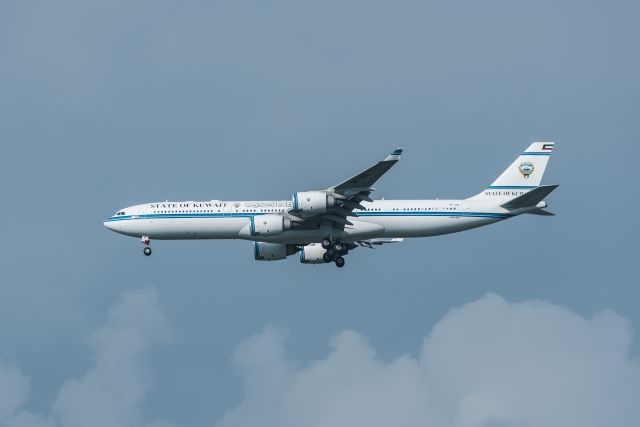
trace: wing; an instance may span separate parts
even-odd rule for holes
[[[290,214],[300,227],[307,228],[315,228],[323,221],[328,221],[334,223],[339,228],[346,226],[353,225],[347,218],[354,215],[352,210],[357,209],[366,209],[360,203],[363,201],[372,201],[369,194],[375,190],[372,186],[396,163],[400,160],[403,150],[402,148],[397,148],[389,155],[385,159],[378,162],[367,169],[347,180],[341,183],[322,191],[335,197],[335,206],[329,209],[327,212],[309,217],[301,218],[295,218],[295,210],[290,211]]]
[[[372,249],[374,249],[378,246],[385,244],[402,242],[405,239],[399,238],[380,238],[376,239],[362,240],[351,242],[350,241],[349,245],[353,245],[353,249],[358,246],[365,247]]]
[[[351,196],[360,193],[366,193],[367,197],[374,189],[372,187],[378,179],[388,171],[393,165],[399,161],[403,151],[403,148],[398,148],[383,160],[370,167],[364,171],[341,183],[327,190],[330,191],[347,196]]]

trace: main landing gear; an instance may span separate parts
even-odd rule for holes
[[[333,238],[327,237],[323,239],[321,245],[326,251],[323,256],[323,260],[327,263],[334,262],[337,267],[340,268],[344,267],[345,263],[345,260],[342,255],[344,255],[348,252],[345,248],[344,245],[337,241],[333,241]]]
[[[145,247],[143,250],[143,252],[145,256],[149,256],[152,254],[152,250],[149,245],[150,244],[150,240],[149,237],[145,236],[142,236],[141,241],[145,246]]]

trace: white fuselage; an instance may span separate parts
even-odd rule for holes
[[[284,215],[293,208],[292,201],[251,201],[227,202],[214,200],[203,202],[163,202],[138,205],[124,209],[105,221],[105,226],[112,230],[125,235],[137,237],[145,236],[151,239],[241,239],[277,243],[306,244],[321,241],[326,235],[322,228],[302,229],[295,227],[277,235],[265,236],[252,234],[252,223],[262,215]],[[364,210],[356,209],[353,216],[347,219],[354,225],[345,225],[343,230],[334,230],[335,237],[345,241],[384,238],[426,237],[457,232],[491,224],[517,215],[536,208],[521,209],[517,211],[504,209],[494,200],[377,200],[363,203]]]

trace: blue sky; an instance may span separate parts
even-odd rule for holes
[[[330,348],[344,349],[355,365],[369,361],[367,345],[384,368],[406,354],[420,373],[433,366],[449,373],[451,366],[421,362],[442,351],[460,351],[473,358],[474,349],[424,345],[425,337],[448,328],[451,310],[478,325],[497,303],[504,324],[521,315],[531,320],[540,358],[550,357],[549,377],[563,377],[572,364],[553,357],[563,338],[569,354],[592,355],[586,366],[606,372],[633,372],[614,377],[613,388],[638,396],[636,331],[640,322],[636,268],[638,232],[635,216],[640,102],[640,61],[637,51],[639,7],[635,2],[383,1],[272,2],[72,1],[9,1],[0,4],[0,171],[3,205],[0,227],[0,397],[0,422],[12,426],[97,424],[98,410],[79,411],[90,397],[120,425],[247,425],[269,395],[281,403],[292,393],[287,387],[260,394],[271,382],[253,374],[282,365],[283,378],[298,378],[323,360],[329,368],[322,378],[338,376]],[[548,200],[556,218],[524,217],[458,235],[412,240],[373,251],[359,250],[349,255],[347,268],[302,265],[295,259],[274,263],[255,263],[249,242],[154,242],[154,256],[145,258],[137,241],[106,231],[101,221],[123,206],[160,200],[239,199],[288,199],[292,192],[327,187],[353,175],[400,145],[406,149],[402,161],[376,185],[378,198],[465,198],[485,188],[524,148],[537,139],[557,141],[544,181],[561,185]],[[595,400],[602,409],[591,418],[615,412],[620,425],[637,425],[638,413],[615,404],[597,378],[589,383],[598,394],[566,403],[566,412],[549,421],[500,396],[519,395],[510,388],[491,396],[470,397],[465,385],[479,390],[487,384],[469,376],[421,383],[446,411],[418,413],[405,424],[524,425],[527,418],[551,426]],[[497,341],[513,342],[514,355],[524,347],[509,333],[490,337],[480,332],[466,337],[489,351],[485,363],[463,363],[484,371],[499,363]],[[109,389],[137,389],[140,395],[122,400],[103,394],[104,378],[120,378]],[[319,406],[304,415],[348,413],[300,391]],[[557,329],[544,326],[548,307],[562,311]],[[290,406],[282,403],[282,414],[264,414],[264,423],[281,424]],[[109,353],[131,372],[111,376]],[[353,380],[360,385],[377,375],[374,368]],[[525,366],[514,367],[525,379],[537,377]],[[533,300],[546,301],[540,311],[526,311]],[[324,425],[320,419],[294,418],[301,424]],[[613,358],[598,358],[596,348],[608,349]],[[582,395],[577,381],[562,389]],[[134,331],[140,349],[124,339]],[[438,386],[461,382],[454,393]],[[319,395],[341,386],[327,382]],[[554,383],[537,384],[542,396]],[[234,421],[234,407],[248,409]],[[376,407],[377,395],[360,406]],[[521,408],[521,413],[504,413],[503,407]],[[354,420],[365,420],[352,406]]]

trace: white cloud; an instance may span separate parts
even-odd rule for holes
[[[285,333],[271,328],[241,343],[233,360],[245,379],[246,398],[218,422],[219,427],[242,427],[254,425],[283,427],[425,426],[480,427],[499,426],[636,426],[640,420],[640,365],[628,355],[633,333],[627,320],[611,312],[603,312],[588,320],[565,308],[542,302],[509,303],[496,295],[489,295],[477,301],[452,311],[437,324],[426,339],[417,358],[405,355],[389,363],[376,358],[375,352],[364,337],[352,331],[341,332],[331,340],[332,351],[324,358],[305,366],[299,366],[286,359],[284,352]]]
[[[0,365],[0,425],[10,427],[102,427],[132,427],[140,425],[140,406],[151,384],[149,373],[145,370],[144,357],[151,345],[167,335],[166,317],[158,300],[157,290],[151,288],[125,293],[110,310],[106,324],[92,334],[88,342],[95,352],[94,366],[80,379],[67,381],[61,388],[56,397],[51,415],[45,418],[20,409],[28,394],[28,380],[15,367]]]
[[[284,349],[287,333],[271,327],[239,345],[232,359],[244,379],[246,398],[217,422],[218,427],[274,426],[283,427],[433,426],[444,427],[568,426],[636,426],[640,418],[640,364],[628,354],[633,332],[628,321],[612,312],[602,312],[587,320],[565,308],[542,302],[509,303],[494,294],[453,310],[434,326],[416,358],[405,354],[390,362],[379,359],[365,337],[353,331],[345,331],[330,339],[331,351],[325,357],[305,365],[288,360]],[[154,288],[126,293],[110,311],[106,324],[91,335],[89,342],[95,353],[95,363],[81,378],[67,381],[57,394],[51,414],[40,416],[24,410],[30,382],[13,364],[0,362],[0,427],[140,426],[145,424],[141,418],[140,407],[151,385],[149,373],[145,370],[144,357],[152,345],[167,334],[166,320]],[[162,423],[150,423],[148,427],[169,427]]]
[[[16,366],[8,363],[3,363],[0,359],[0,422],[8,417],[12,414],[23,404],[26,399],[29,387],[28,379],[22,374]]]
[[[89,341],[95,352],[95,366],[79,380],[72,380],[63,385],[54,404],[54,413],[64,427],[84,427],[89,425],[93,427],[134,426],[139,424],[138,407],[150,387],[149,378],[140,357],[147,352],[150,345],[166,333],[165,316],[159,305],[157,291],[150,289],[128,293],[121,301],[110,310],[107,324],[93,334]]]

